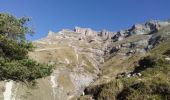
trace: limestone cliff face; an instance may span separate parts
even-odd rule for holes
[[[93,30],[89,28],[83,28],[77,27],[73,30],[69,30],[65,29],[59,32],[55,32],[49,31],[48,36],[39,40],[33,42],[37,47],[34,52],[30,52],[30,57],[40,62],[45,63],[54,64],[55,68],[51,76],[47,77],[43,79],[37,79],[38,85],[36,89],[32,89],[28,88],[23,84],[14,82],[10,83],[6,82],[1,82],[0,86],[5,88],[5,92],[1,92],[0,98],[4,98],[3,93],[6,93],[7,89],[12,94],[4,94],[4,96],[8,95],[10,99],[5,100],[74,100],[83,93],[85,87],[95,82],[98,83],[102,82],[106,82],[114,78],[119,71],[116,69],[112,70],[107,67],[110,66],[121,66],[122,62],[126,60],[132,56],[136,54],[145,54],[149,49],[153,48],[156,43],[161,39],[162,35],[157,33],[160,30],[165,27],[169,27],[170,23],[165,21],[164,22],[158,21],[151,21],[144,24],[137,24],[133,26],[129,29],[116,32],[111,32],[104,30],[99,32]],[[110,62],[114,62],[115,63],[109,66]],[[126,69],[121,69],[122,71]]]

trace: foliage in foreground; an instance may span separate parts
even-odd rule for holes
[[[14,60],[12,61],[5,60],[4,58],[0,58],[0,79],[3,80],[10,79],[18,81],[22,81],[23,82],[27,81],[29,82],[38,78],[40,78],[50,75],[50,74],[52,71],[52,66],[38,63],[35,61],[31,59]]]
[[[33,33],[32,31],[26,24],[29,20],[29,19],[25,17],[19,18],[15,18],[17,17],[8,14],[2,13],[0,13],[0,79],[3,80],[7,80],[9,79],[17,81],[27,82],[31,82],[38,78],[46,77],[47,76],[51,74],[52,70],[52,66],[45,64],[41,64],[28,57],[28,52],[32,51],[34,47],[33,47],[32,43],[27,41],[25,37],[27,33],[28,34],[32,34]]]

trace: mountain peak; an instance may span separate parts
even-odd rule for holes
[[[51,37],[56,33],[50,30],[49,31],[47,37],[49,37],[49,38]]]

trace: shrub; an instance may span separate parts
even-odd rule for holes
[[[117,97],[118,100],[137,100],[152,99],[158,99],[158,98],[162,100],[168,100],[168,99],[170,96],[170,84],[166,83],[159,83],[159,81],[156,83],[154,83],[150,81],[148,82],[142,82],[138,83],[126,88],[119,93]]]
[[[52,71],[52,66],[50,66],[46,64],[41,64],[31,59],[29,59],[28,54],[28,52],[32,51],[34,47],[33,47],[32,43],[27,41],[25,37],[27,33],[28,34],[32,34],[33,32],[30,28],[26,26],[26,22],[29,21],[29,18],[24,17],[20,18],[17,18],[13,16],[8,14],[0,13],[0,79],[3,80],[7,80],[9,79],[17,81],[26,82],[31,82],[38,78],[40,78],[48,76]]]
[[[6,60],[2,58],[0,60],[0,79],[3,80],[11,79],[16,81],[20,81],[24,82],[27,81],[29,82],[38,78],[40,78],[50,75],[52,71],[52,66],[50,65],[37,63],[37,62],[31,59],[25,59],[16,61],[12,61]]]
[[[115,97],[119,90],[119,88],[118,84],[115,83],[115,82],[111,82],[103,86],[102,90],[99,94],[97,98],[97,100],[115,100]]]
[[[122,87],[122,83],[118,80],[116,81],[112,81],[108,83],[94,86],[89,87],[85,89],[85,94],[90,95],[92,95],[95,100],[115,100],[115,98],[118,92],[119,93],[121,91]]]

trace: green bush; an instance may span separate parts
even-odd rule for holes
[[[169,56],[170,56],[170,50],[168,50],[163,53],[163,54]]]
[[[100,93],[101,92],[104,85],[105,84],[101,84],[101,85],[90,86],[85,89],[84,91],[86,95],[92,95],[94,99],[97,99]]]
[[[28,52],[32,50],[33,48],[33,46],[31,42],[29,42],[23,41],[19,42],[15,40],[11,39],[6,36],[0,35],[0,54],[1,52],[0,56],[6,58],[10,59],[11,60],[19,60],[23,59],[28,58]]]
[[[118,93],[120,92],[123,87],[122,86],[122,82],[121,84],[120,80],[115,80],[117,81],[112,81],[108,83],[94,86],[89,87],[85,89],[85,94],[90,95],[92,95],[95,100],[113,100],[117,99],[115,98]]]
[[[115,98],[118,93],[120,92],[123,87],[122,88],[122,83],[118,80],[114,80],[116,81],[109,82],[108,84],[104,85],[101,92],[100,91],[98,98],[97,96],[97,100],[113,100],[117,99]]]
[[[25,37],[27,33],[28,34],[32,35],[33,31],[28,27],[26,26],[26,22],[30,20],[29,19],[25,17],[19,18],[17,18],[13,16],[8,14],[0,13],[0,79],[3,80],[7,80],[9,79],[17,81],[27,82],[31,82],[38,78],[46,77],[46,76],[50,75],[51,72],[53,67],[46,64],[41,64],[28,57],[28,52],[32,51],[34,47],[31,42],[28,42]]]
[[[117,97],[118,100],[144,100],[148,99],[146,100],[152,99],[150,100],[155,100],[159,98],[159,100],[161,99],[162,100],[168,100],[169,97],[170,99],[170,84],[166,83],[159,82],[158,79],[156,83],[154,82],[149,81],[147,82],[142,82],[138,83],[126,88],[119,93]]]

